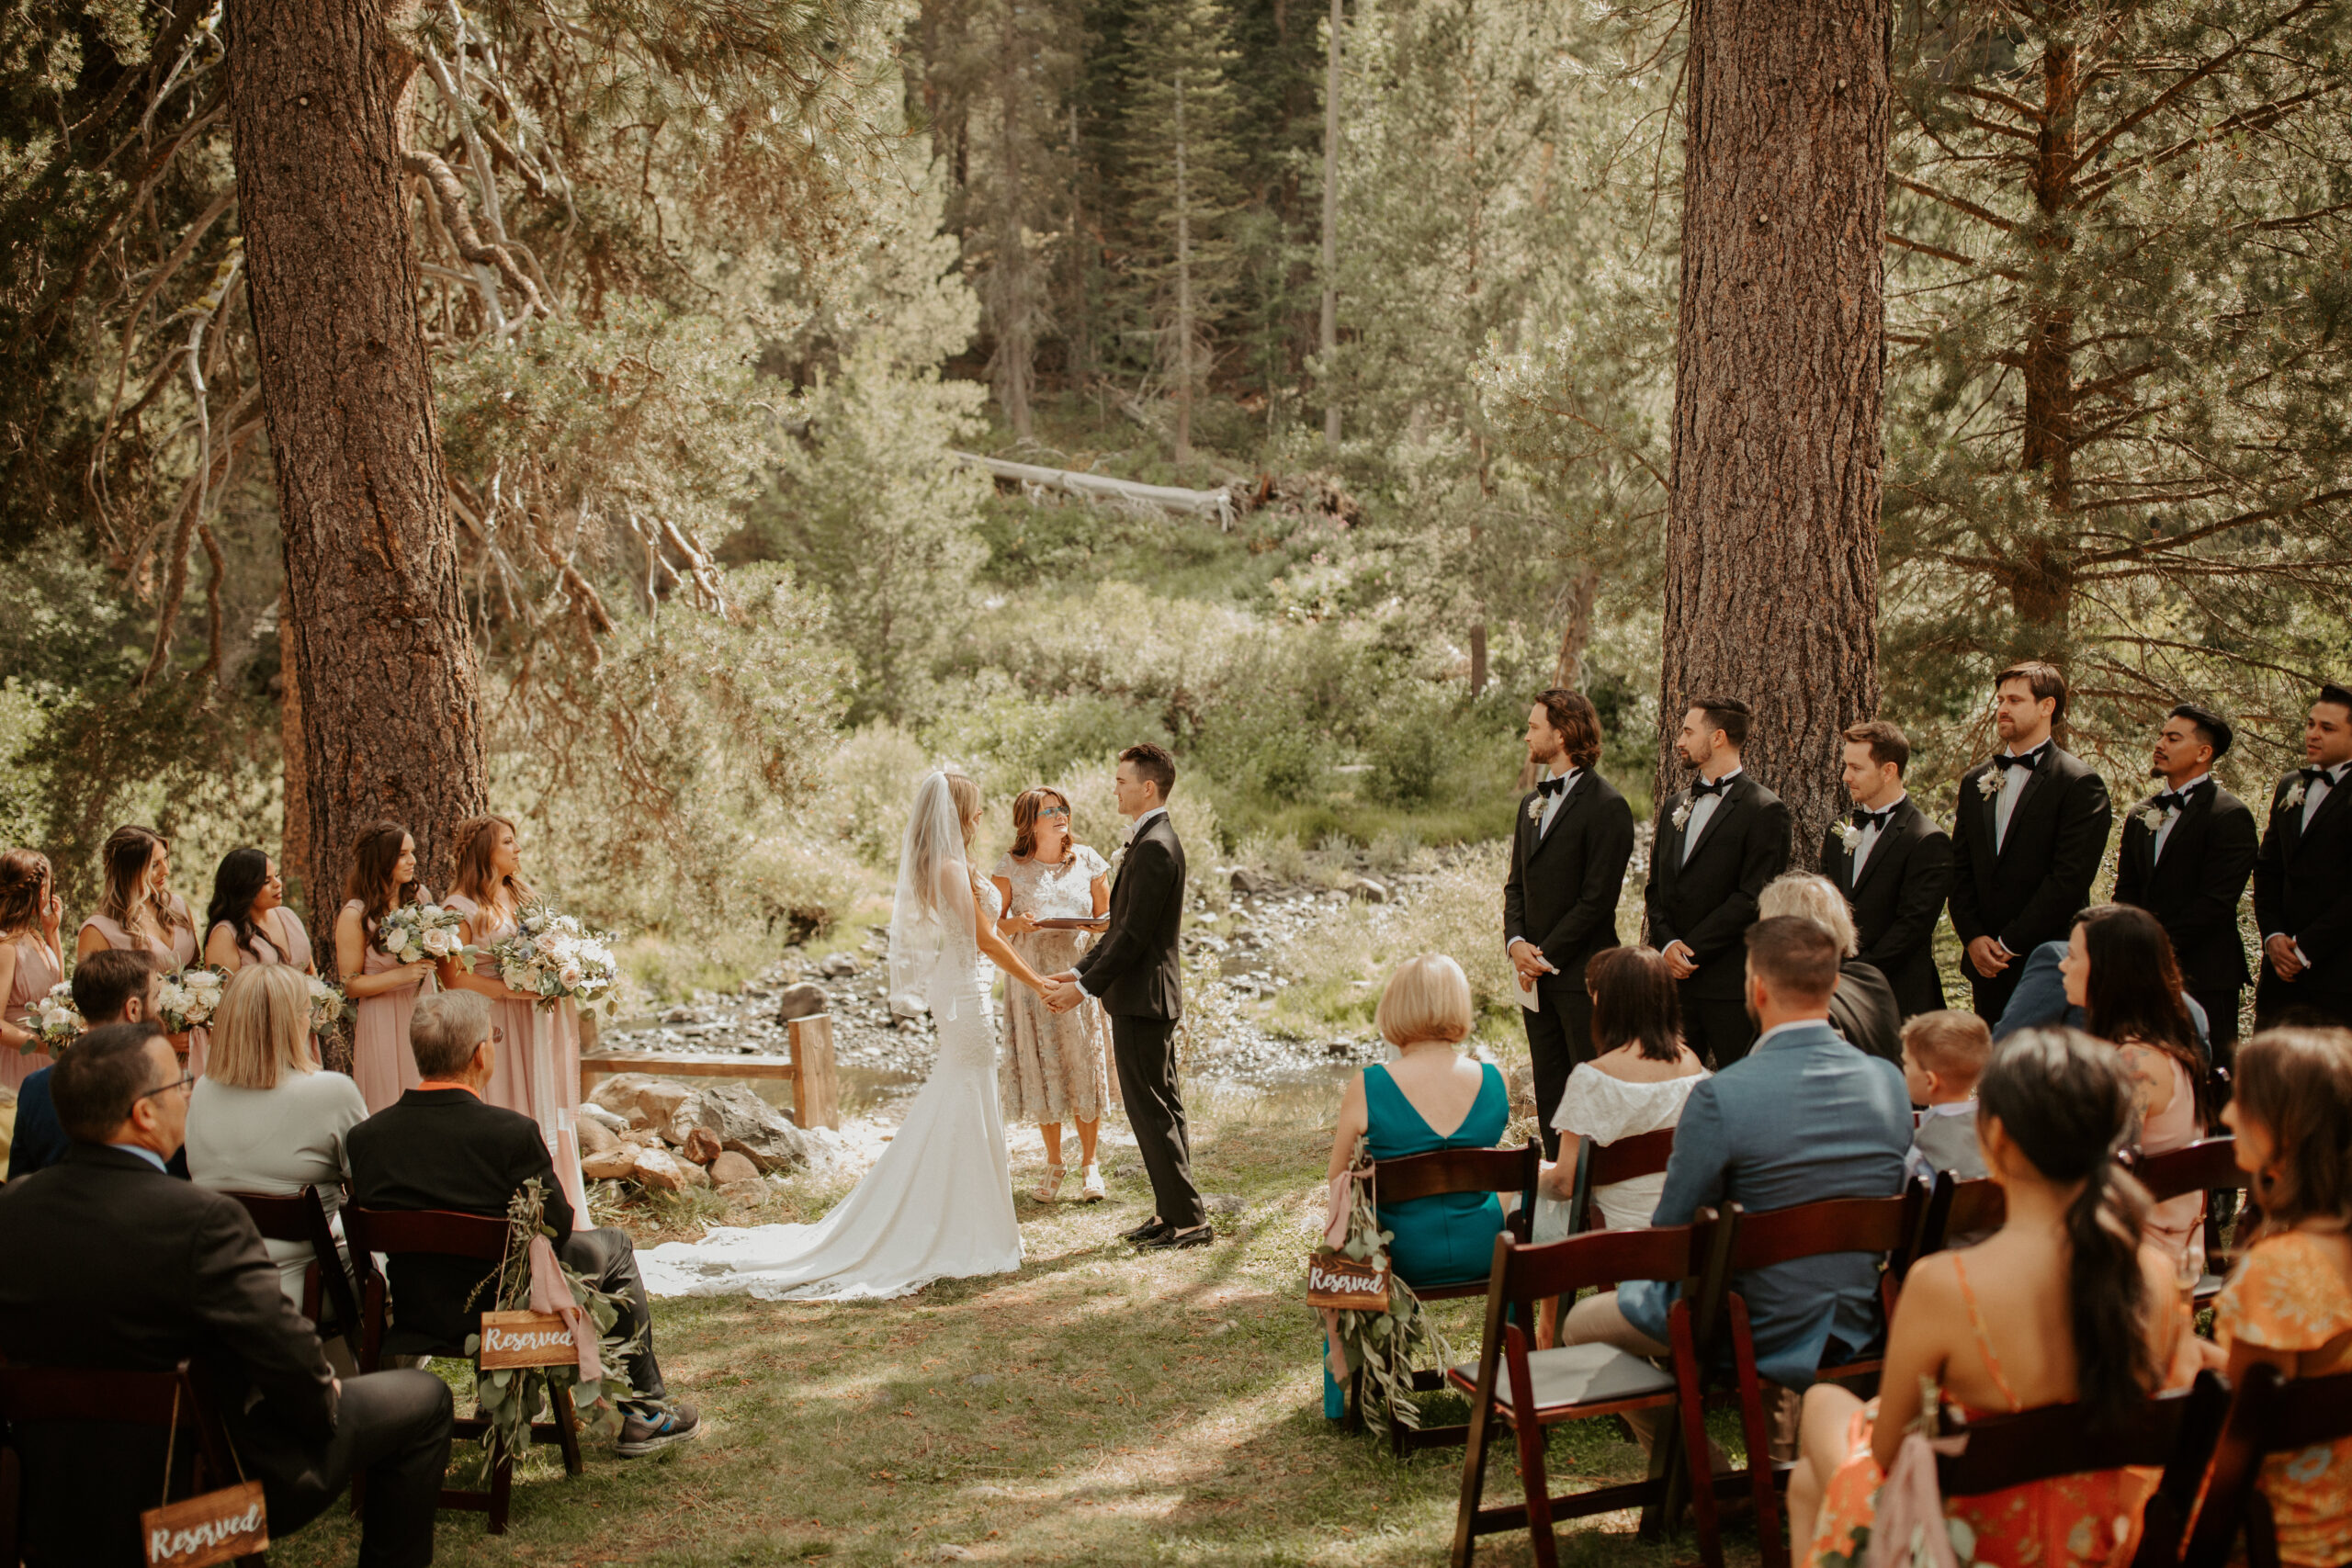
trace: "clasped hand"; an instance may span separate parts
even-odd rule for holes
[[[1556,970],[1532,942],[1522,938],[1514,942],[1508,953],[1521,985],[1532,987],[1544,975],[1556,974]]]
[[[1057,1014],[1074,1010],[1085,998],[1085,994],[1078,986],[1074,970],[1046,976],[1046,985],[1040,993],[1049,1010]]]

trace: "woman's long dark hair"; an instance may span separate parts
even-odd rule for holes
[[[1635,1042],[1642,1056],[1669,1063],[1680,1058],[1682,1028],[1677,985],[1659,953],[1646,945],[1611,948],[1592,955],[1587,964],[1586,983],[1593,1000],[1592,1040],[1597,1053],[1605,1053]]]
[[[256,943],[268,941],[254,923],[252,907],[268,881],[268,856],[258,848],[242,847],[229,852],[217,869],[205,925],[206,934],[223,922],[232,926],[239,949],[258,955]]]
[[[2166,931],[2151,913],[2133,906],[2105,904],[2084,909],[2075,919],[2083,931],[2088,966],[2085,1026],[2093,1036],[2112,1043],[2129,1042],[2157,1050],[2181,1063],[2192,1086],[2199,1128],[2208,1125],[2207,1068],[2193,1022],[2182,998],[2182,977]]]
[[[394,888],[390,881],[401,857],[402,841],[413,837],[402,824],[384,819],[362,829],[356,839],[346,897],[363,905],[363,931],[371,940],[384,916],[393,908],[413,902],[421,897],[421,885],[413,879]]]
[[[2239,1115],[2261,1125],[2274,1144],[2275,1164],[2252,1179],[2252,1198],[2261,1213],[2263,1235],[2291,1228],[2307,1219],[2352,1224],[2352,1035],[2340,1029],[2281,1028],[2259,1032],[2237,1052],[2235,1105]]]
[[[2054,1028],[2022,1031],[1998,1046],[1977,1089],[1980,1114],[1996,1122],[2035,1168],[2054,1184],[2082,1183],[2067,1212],[2069,1308],[2076,1368],[2077,1398],[2103,1420],[2118,1420],[2155,1388],[2160,1373],[2148,1342],[2150,1303],[2139,1252],[2149,1196],[2115,1160],[2133,1125],[2134,1103],[2130,1079],[2116,1051],[2075,1030]]]

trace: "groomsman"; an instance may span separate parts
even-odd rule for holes
[[[2340,1025],[2352,1025],[2352,689],[2333,683],[2323,686],[2309,714],[2305,738],[2306,766],[2278,781],[2254,874],[2256,916],[2264,953],[2255,997],[2257,1029],[2286,1021],[2298,1012]]]
[[[1871,720],[1844,729],[1842,781],[1854,804],[1849,822],[1833,822],[1825,832],[1818,863],[1851,906],[1860,943],[1858,958],[1885,975],[1905,1018],[1944,1009],[1945,1000],[1933,951],[1934,929],[1952,884],[1951,838],[1908,799],[1903,779],[1911,748],[1902,728],[1886,720]]]
[[[1719,1070],[1744,1057],[1757,1036],[1747,1005],[1745,934],[1758,918],[1758,899],[1765,885],[1786,869],[1791,851],[1792,816],[1778,796],[1745,773],[1740,757],[1753,716],[1747,704],[1727,697],[1693,698],[1681,723],[1676,754],[1701,777],[1668,800],[1656,826],[1645,900],[1648,937],[1678,980],[1686,1044]]]
[[[2027,660],[1996,676],[1995,721],[2003,750],[1962,776],[1952,834],[1954,877],[1949,911],[1964,949],[1962,969],[1972,987],[1974,1010],[1989,1022],[1997,1021],[2032,950],[2044,942],[2067,939],[2075,913],[2086,907],[2111,827],[2112,808],[2104,779],[2052,739],[2053,727],[2064,716],[2067,690],[2063,673],[2047,662]]]
[[[1520,805],[1503,902],[1507,953],[1521,983],[1534,987],[1538,1008],[1524,1010],[1541,1130],[1547,1157],[1556,1157],[1558,1134],[1551,1123],[1573,1066],[1592,1058],[1592,1003],[1585,984],[1589,955],[1618,943],[1613,919],[1635,835],[1629,804],[1595,771],[1601,750],[1601,728],[1595,706],[1580,693],[1556,688],[1540,693],[1530,713],[1525,739],[1528,757],[1543,776]]]
[[[2165,786],[2128,810],[2120,836],[2114,902],[2140,907],[2157,917],[2170,939],[2188,990],[2205,1011],[2215,1063],[2229,1066],[2236,1036],[2239,998],[2251,975],[2237,924],[2237,908],[2254,868],[2259,838],[2252,811],[2212,776],[2211,769],[2233,745],[2233,731],[2226,720],[2204,707],[2185,704],[2174,707],[2160,730],[2153,752],[2153,773]]]

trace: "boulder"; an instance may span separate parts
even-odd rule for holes
[[[629,1125],[639,1128],[667,1124],[674,1115],[677,1108],[691,1091],[673,1082],[644,1074],[620,1074],[599,1084],[590,1098],[593,1102],[627,1120]]]
[[[1229,879],[1232,891],[1247,895],[1256,895],[1265,890],[1269,885],[1269,879],[1260,873],[1248,867],[1237,866],[1232,869]]]
[[[677,1162],[685,1187],[689,1189],[709,1189],[712,1185],[707,1168],[680,1158]]]
[[[664,1141],[660,1131],[650,1127],[633,1128],[620,1135],[623,1143],[634,1147],[659,1149],[664,1147]]]
[[[701,1091],[700,1099],[706,1118],[703,1124],[718,1134],[722,1149],[747,1156],[763,1174],[790,1169],[806,1164],[809,1156],[808,1135],[784,1114],[742,1084],[719,1086]]]
[[[638,1176],[639,1160],[644,1151],[635,1145],[616,1142],[612,1149],[594,1154],[582,1154],[582,1169],[583,1177],[590,1180],[628,1179]]]
[[[686,1138],[682,1142],[681,1152],[684,1158],[698,1166],[708,1167],[724,1153],[718,1135],[707,1127],[696,1126],[690,1130]]]
[[[649,1191],[673,1193],[683,1191],[688,1183],[687,1169],[693,1169],[707,1181],[699,1168],[688,1167],[663,1149],[651,1148],[640,1151],[637,1156],[635,1175]]]
[[[611,1153],[622,1146],[621,1135],[600,1121],[583,1115],[577,1121],[576,1130],[581,1155],[584,1162],[590,1156]]]
[[[859,973],[861,965],[855,956],[847,953],[836,953],[825,958],[820,966],[820,973],[828,977],[836,978],[846,978],[854,976]]]
[[[616,1134],[627,1131],[630,1124],[628,1118],[591,1100],[580,1105],[580,1121],[594,1121]]]
[[[1349,897],[1369,903],[1385,904],[1391,900],[1391,893],[1385,884],[1367,876],[1359,876],[1351,881],[1345,889]]]
[[[777,1016],[778,1023],[788,1023],[794,1021],[824,1013],[828,1010],[829,999],[824,988],[811,982],[802,981],[788,987],[782,993]]]
[[[619,1118],[624,1127],[628,1125],[638,1089],[658,1081],[649,1075],[640,1073],[624,1073],[602,1078],[588,1095],[586,1105]]]
[[[730,1151],[722,1151],[709,1163],[708,1171],[713,1183],[725,1190],[743,1183],[758,1183],[762,1176],[758,1168],[747,1156]]]

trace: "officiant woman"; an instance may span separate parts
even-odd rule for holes
[[[1091,1203],[1106,1196],[1096,1156],[1100,1119],[1109,1097],[1105,1055],[1106,1027],[1099,1003],[1089,1001],[1057,1015],[1026,987],[1008,987],[1003,1048],[1000,1060],[1000,1090],[1006,1119],[1038,1122],[1046,1146],[1046,1172],[1034,1194],[1040,1202],[1054,1202],[1066,1176],[1060,1132],[1065,1117],[1076,1122],[1080,1140],[1083,1200]],[[1037,921],[1057,919],[1101,919],[1109,910],[1109,864],[1099,852],[1072,840],[1068,796],[1048,786],[1026,790],[1013,802],[1014,843],[990,874],[1005,907],[998,927],[1015,953],[1039,975],[1069,972],[1091,939],[1088,932],[1069,929],[1040,929]]]

